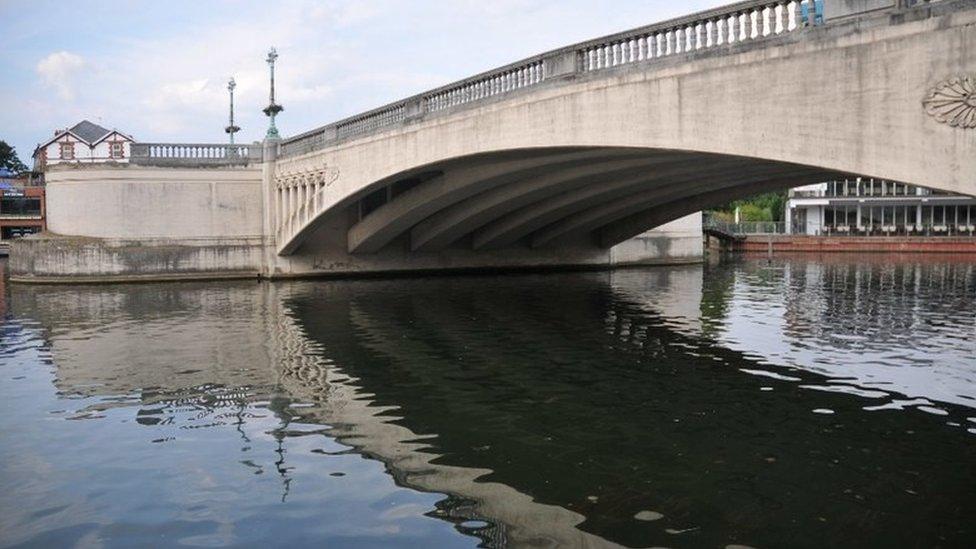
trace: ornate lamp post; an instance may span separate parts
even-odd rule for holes
[[[266,139],[280,139],[279,133],[275,125],[275,118],[277,114],[284,110],[282,106],[275,103],[275,79],[274,74],[275,66],[275,62],[278,57],[276,49],[272,47],[267,57],[266,61],[269,65],[270,69],[270,101],[268,106],[263,111],[270,119],[270,125],[266,135]]]
[[[229,124],[225,129],[225,133],[229,134],[229,142],[232,146],[234,143],[234,136],[241,128],[234,124],[234,90],[236,87],[236,82],[232,77],[228,83],[227,88],[229,92],[230,101]]]

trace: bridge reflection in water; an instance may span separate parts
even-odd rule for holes
[[[186,473],[224,478],[221,469],[249,468],[275,478],[276,498],[288,503],[298,485],[318,486],[322,462],[303,460],[312,454],[331,459],[351,452],[382,462],[399,485],[446,496],[423,511],[490,545],[722,545],[736,543],[760,546],[959,545],[972,538],[976,495],[976,348],[976,271],[972,262],[874,264],[840,259],[832,262],[795,260],[698,267],[589,274],[420,280],[68,288],[12,287],[10,302],[18,331],[42,334],[62,404],[68,417],[105,422],[108,412],[135,409],[133,422],[115,429],[145,429],[153,441],[201,440],[214,430],[238,430],[243,449],[270,435],[270,454],[193,455],[193,446],[155,445],[145,459],[154,464],[186,461]],[[229,505],[221,519],[237,527],[222,540],[240,542],[242,517]],[[179,498],[190,507],[201,488],[188,481]],[[268,485],[254,485],[247,497],[262,496]],[[328,497],[313,500],[329,518]],[[1,347],[6,356],[17,351],[12,342]]]

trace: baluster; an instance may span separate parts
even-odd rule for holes
[[[705,28],[706,32],[705,41],[705,47],[711,47],[715,46],[715,38],[716,32],[717,20],[713,19],[707,21],[703,24]]]
[[[751,10],[747,10],[743,15],[744,15],[742,22],[743,22],[743,40],[747,41],[752,39],[752,33],[753,27],[752,18],[752,14]]]
[[[682,29],[678,28],[674,30],[675,36],[674,53],[677,54],[683,52],[684,44],[684,33]]]
[[[796,0],[789,3],[792,9],[792,13],[790,14],[791,28],[790,30],[797,30],[802,27],[802,12],[800,2],[799,0]]]
[[[772,13],[775,20],[774,27],[774,31],[777,35],[786,31],[785,20],[784,15],[787,10],[787,2],[779,1],[772,9]]]
[[[665,54],[670,55],[674,53],[675,41],[676,36],[675,33],[676,31],[673,29],[666,32],[666,44]]]
[[[629,41],[629,58],[628,62],[632,63],[637,61],[639,57],[639,50],[638,52],[639,44],[639,37]]]

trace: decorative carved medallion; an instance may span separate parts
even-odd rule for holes
[[[942,82],[932,89],[922,102],[926,112],[940,122],[959,128],[976,128],[976,75],[955,77]]]

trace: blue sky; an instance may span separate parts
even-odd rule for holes
[[[26,164],[35,145],[60,129],[86,118],[144,141],[224,142],[227,111],[226,79],[236,77],[237,124],[243,128],[238,138],[242,143],[262,139],[267,123],[260,111],[267,103],[267,68],[263,60],[270,45],[279,48],[278,99],[285,107],[278,127],[287,136],[498,66],[560,46],[727,3],[714,0],[617,0],[610,2],[571,0],[328,0],[247,1],[243,0],[87,1],[0,0],[0,136],[14,146]]]

